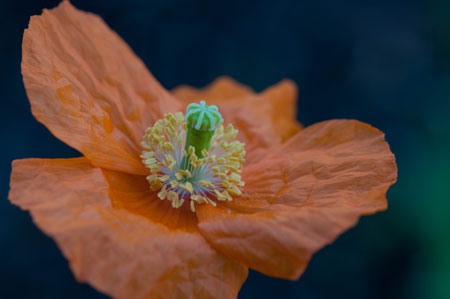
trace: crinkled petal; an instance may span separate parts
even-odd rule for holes
[[[202,89],[198,89],[185,85],[175,88],[172,92],[174,96],[187,106],[190,102],[198,102],[203,99],[209,104],[213,104],[218,106],[226,124],[231,122],[239,131],[238,139],[247,144],[246,151],[251,151],[256,149],[278,145],[292,136],[300,130],[302,126],[296,121],[297,101],[297,88],[294,82],[289,80],[284,80],[258,94],[254,92],[248,87],[241,84],[228,77],[220,77],[208,86]]]
[[[81,152],[95,166],[137,174],[148,173],[138,157],[141,151],[140,143],[147,127],[151,125],[165,113],[179,111],[180,105],[156,80],[149,72],[141,61],[121,38],[106,25],[100,17],[76,9],[67,0],[54,9],[44,11],[42,15],[31,17],[29,28],[24,32],[23,47],[22,74],[33,114],[42,123],[58,138]]]
[[[297,279],[304,271],[313,253],[334,240],[342,233],[357,223],[360,216],[383,210],[387,208],[386,191],[396,181],[397,171],[394,156],[391,152],[382,132],[364,123],[348,120],[334,120],[316,124],[301,131],[280,148],[267,150],[265,158],[251,164],[244,168],[243,179],[246,183],[243,195],[231,202],[214,208],[205,205],[196,207],[201,232],[215,247],[229,257],[237,260],[254,269],[267,275],[289,279]]]
[[[113,208],[108,197],[108,184],[101,170],[92,166],[85,158],[52,160],[32,159],[14,161],[9,198],[11,202],[30,212],[34,221],[43,231],[54,239],[70,263],[70,267],[79,281],[88,282],[99,290],[113,297],[126,298],[235,298],[247,275],[247,268],[236,262],[227,259],[210,246],[198,231],[181,227],[175,229],[156,221],[131,213],[126,210]],[[131,194],[131,187],[128,191],[122,188],[125,183],[119,188]]]
[[[190,207],[186,204],[181,207],[176,209],[171,206],[171,202],[167,200],[160,200],[157,195],[158,192],[154,192],[150,190],[148,182],[144,176],[132,175],[114,171],[107,170],[103,170],[104,175],[109,185],[109,196],[113,207],[115,208],[128,210],[129,212],[143,216],[154,222],[160,223],[172,229],[182,229],[194,232],[198,232],[197,224],[198,222],[196,215],[190,211]]]
[[[221,76],[213,81],[211,84],[203,88],[197,88],[190,86],[186,85],[182,85],[177,87],[172,90],[173,95],[178,99],[182,101],[190,101],[194,100],[203,99],[208,101],[212,101],[216,103],[226,102],[228,100],[243,97],[254,95],[256,94],[251,88],[245,85],[240,83],[229,77],[225,76]]]

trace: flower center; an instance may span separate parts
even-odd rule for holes
[[[195,204],[210,204],[216,207],[216,201],[231,201],[233,196],[241,195],[240,187],[244,186],[240,175],[245,154],[245,144],[235,140],[238,132],[230,123],[225,128],[222,124],[222,118],[216,106],[207,106],[203,100],[199,104],[190,104],[187,108],[185,117],[180,111],[174,115],[170,113],[165,115],[163,119],[156,121],[153,127],[147,129],[142,142],[144,149],[141,156],[143,162],[151,173],[147,178],[152,191],[158,191],[158,197],[162,200],[170,200],[173,208],[179,208],[189,201],[191,211],[195,212]]]

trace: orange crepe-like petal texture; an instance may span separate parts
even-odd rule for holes
[[[160,200],[157,195],[158,191],[154,192],[149,189],[149,184],[145,176],[132,175],[108,170],[102,170],[110,186],[109,191],[109,195],[113,208],[118,208],[125,209],[131,212],[148,218],[154,222],[160,223],[172,229],[180,229],[193,232],[198,232],[197,221],[196,215],[190,211],[190,207],[186,204],[181,207],[176,209],[172,207],[170,200]]]
[[[33,16],[23,38],[23,49],[22,72],[27,94],[31,104],[33,115],[49,129],[55,136],[81,152],[94,166],[137,174],[148,173],[138,157],[141,151],[140,143],[146,128],[151,125],[165,113],[179,111],[181,107],[176,99],[162,87],[148,71],[142,62],[116,33],[110,30],[99,16],[77,10],[67,0],[54,9],[45,10],[41,16]]]
[[[187,106],[189,103],[204,100],[209,104],[218,106],[226,124],[231,122],[239,131],[238,139],[247,144],[246,150],[250,152],[255,149],[279,145],[300,130],[301,126],[296,120],[297,102],[297,88],[294,82],[288,80],[284,80],[258,94],[254,92],[248,87],[238,83],[232,79],[227,77],[222,77],[217,79],[208,86],[202,89],[198,89],[185,85],[175,88],[172,92],[174,96]]]
[[[143,217],[112,207],[108,195],[108,186],[101,169],[95,168],[84,158],[51,160],[39,159],[14,160],[11,181],[10,201],[25,210],[29,210],[36,225],[55,240],[70,263],[70,267],[79,281],[88,282],[100,291],[117,298],[235,298],[247,275],[248,268],[224,257],[209,245],[199,232],[180,229],[172,229]]]
[[[313,253],[334,240],[340,234],[357,223],[359,216],[386,209],[387,205],[385,195],[388,188],[396,181],[397,171],[394,157],[384,139],[384,134],[371,126],[357,121],[343,120],[334,120],[316,124],[301,131],[280,148],[267,150],[265,157],[246,166],[243,172],[243,179],[246,183],[242,196],[229,203],[223,204],[218,208],[212,208],[206,205],[197,207],[200,231],[215,247],[229,257],[237,260],[254,269],[267,275],[289,279],[297,279],[304,271]]]

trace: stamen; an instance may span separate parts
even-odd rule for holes
[[[144,150],[141,156],[142,161],[151,173],[147,178],[151,190],[157,192],[158,199],[170,201],[173,208],[179,208],[188,201],[191,212],[196,212],[196,205],[205,204],[216,206],[216,201],[231,201],[233,196],[238,196],[242,193],[240,187],[244,186],[240,175],[245,154],[244,144],[235,139],[238,132],[230,123],[224,128],[222,124],[222,118],[216,106],[207,106],[203,100],[198,104],[190,104],[187,109],[186,117],[181,112],[165,115],[163,119],[156,121],[154,125],[146,130],[142,143]]]

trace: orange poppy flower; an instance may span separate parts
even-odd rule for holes
[[[58,138],[82,153],[84,157],[69,159],[27,159],[13,161],[9,201],[30,212],[36,225],[55,240],[67,259],[76,278],[113,297],[128,298],[164,297],[235,298],[250,268],[270,276],[297,280],[305,269],[313,253],[334,240],[340,234],[356,224],[360,216],[387,209],[386,190],[396,181],[397,171],[394,157],[384,139],[383,133],[367,124],[352,120],[336,120],[326,121],[303,129],[295,120],[297,91],[294,83],[286,80],[260,93],[226,78],[220,78],[204,89],[182,86],[168,93],[155,79],[127,45],[98,16],[77,10],[66,1],[53,10],[45,10],[41,16],[33,16],[23,38],[22,74],[33,115]],[[182,149],[187,139],[186,127],[191,120],[199,130],[210,124],[197,115],[186,124],[177,112],[184,111],[189,103],[201,99],[218,106],[225,124],[233,124],[239,133],[230,127],[212,137],[211,146],[200,152],[198,147]],[[195,169],[191,173],[186,168],[172,169],[188,159]],[[215,109],[194,107],[206,115]],[[175,150],[178,154],[170,157],[160,155]],[[242,167],[244,152],[241,142],[245,142],[246,160]],[[217,117],[215,126],[222,120]]]

